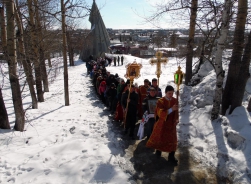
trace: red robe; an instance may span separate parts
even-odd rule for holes
[[[116,111],[114,116],[114,120],[117,121],[123,121],[123,110],[122,105],[118,102],[116,107]]]
[[[123,121],[124,117],[124,113],[123,108],[120,102],[117,103],[115,114],[114,117],[115,122],[116,121]],[[129,88],[127,87],[125,87],[123,91],[124,92]]]
[[[152,133],[146,145],[147,147],[156,149],[165,152],[169,152],[176,151],[177,147],[177,137],[176,126],[178,118],[178,111],[174,111],[169,114],[168,113],[168,109],[172,107],[174,104],[178,104],[176,99],[172,97],[171,100],[167,100],[164,96],[157,101],[157,103],[155,111],[155,115],[158,119],[156,123],[154,124],[154,128]]]

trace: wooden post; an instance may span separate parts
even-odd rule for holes
[[[128,91],[129,90],[127,101],[126,110],[125,111],[124,124],[124,129],[126,125],[126,121],[127,115],[128,106],[129,102],[128,104],[128,99],[130,99],[130,93],[131,87],[133,83],[133,79],[131,80],[130,78],[130,83],[129,87]]]

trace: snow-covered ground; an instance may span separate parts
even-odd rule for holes
[[[124,172],[120,165],[126,162],[118,145],[118,140],[113,138],[110,128],[111,124],[103,105],[99,101],[94,93],[90,80],[86,73],[85,63],[76,60],[76,66],[69,68],[70,106],[64,106],[63,73],[61,59],[57,59],[57,68],[52,69],[50,77],[50,92],[45,93],[45,102],[39,104],[39,108],[35,110],[29,108],[30,100],[29,95],[24,98],[24,107],[28,108],[26,112],[27,124],[23,133],[6,130],[0,130],[0,153],[0,183],[101,183],[133,183],[129,180],[130,174]],[[221,175],[231,179],[236,183],[251,183],[251,149],[250,140],[251,136],[250,115],[244,107],[239,107],[230,115],[221,117],[213,123],[210,119],[215,82],[215,75],[208,64],[203,67],[200,74],[205,76],[200,84],[193,88],[182,85],[180,95],[180,122],[177,127],[178,131],[179,146],[191,146],[190,155],[207,166],[213,166]],[[124,66],[107,66],[107,70],[114,74],[117,73],[122,79],[126,71],[125,65],[134,61],[142,64],[141,77],[135,81],[140,86],[146,78],[150,80],[155,77],[156,66],[151,66],[148,59],[142,59],[124,55]],[[162,74],[160,78],[160,87],[163,93],[167,84],[174,86],[173,77],[179,63],[184,73],[185,64],[174,58],[169,58],[168,64],[162,67]],[[12,126],[15,119],[13,111],[11,95],[7,78],[1,76],[0,81],[4,80],[3,93],[5,102]],[[251,92],[250,81],[248,81],[246,90]],[[6,73],[6,67],[3,63],[0,68]],[[58,77],[53,77],[56,72]]]

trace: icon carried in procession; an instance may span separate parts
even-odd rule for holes
[[[140,69],[142,68],[142,64],[136,62],[136,60],[132,63],[130,63],[125,66],[127,68],[126,73],[124,76],[128,79],[130,80],[129,91],[128,95],[126,108],[125,110],[123,124],[124,122],[124,129],[126,125],[127,110],[128,108],[128,101],[130,98],[130,93],[131,87],[133,83],[133,81],[136,77],[136,79],[140,77],[141,76],[140,73]]]
[[[150,114],[154,114],[155,112],[156,106],[158,99],[148,99],[148,104],[147,102],[148,106],[148,113]]]
[[[137,64],[135,60],[133,63],[130,63],[126,65],[127,70],[125,76],[128,80],[129,78],[131,82],[132,81],[136,78],[139,78],[141,76],[140,73],[140,69],[142,68],[142,64],[138,63]]]

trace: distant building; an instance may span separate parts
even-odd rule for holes
[[[110,49],[111,53],[116,54],[128,54],[128,52],[130,48],[131,47],[126,46],[123,44],[114,44],[110,46]]]
[[[153,58],[151,57],[155,56],[156,51],[154,49],[150,48],[146,49],[148,50],[140,50],[140,57],[143,58]]]
[[[163,52],[163,56],[168,57],[175,57],[177,53],[177,49],[175,48],[155,48],[153,49],[157,52],[158,51],[162,51]]]
[[[137,44],[135,45],[131,47],[130,46],[129,53],[129,54],[133,55],[131,56],[141,57],[141,51],[146,50],[149,48],[147,46],[143,46],[139,44]]]

